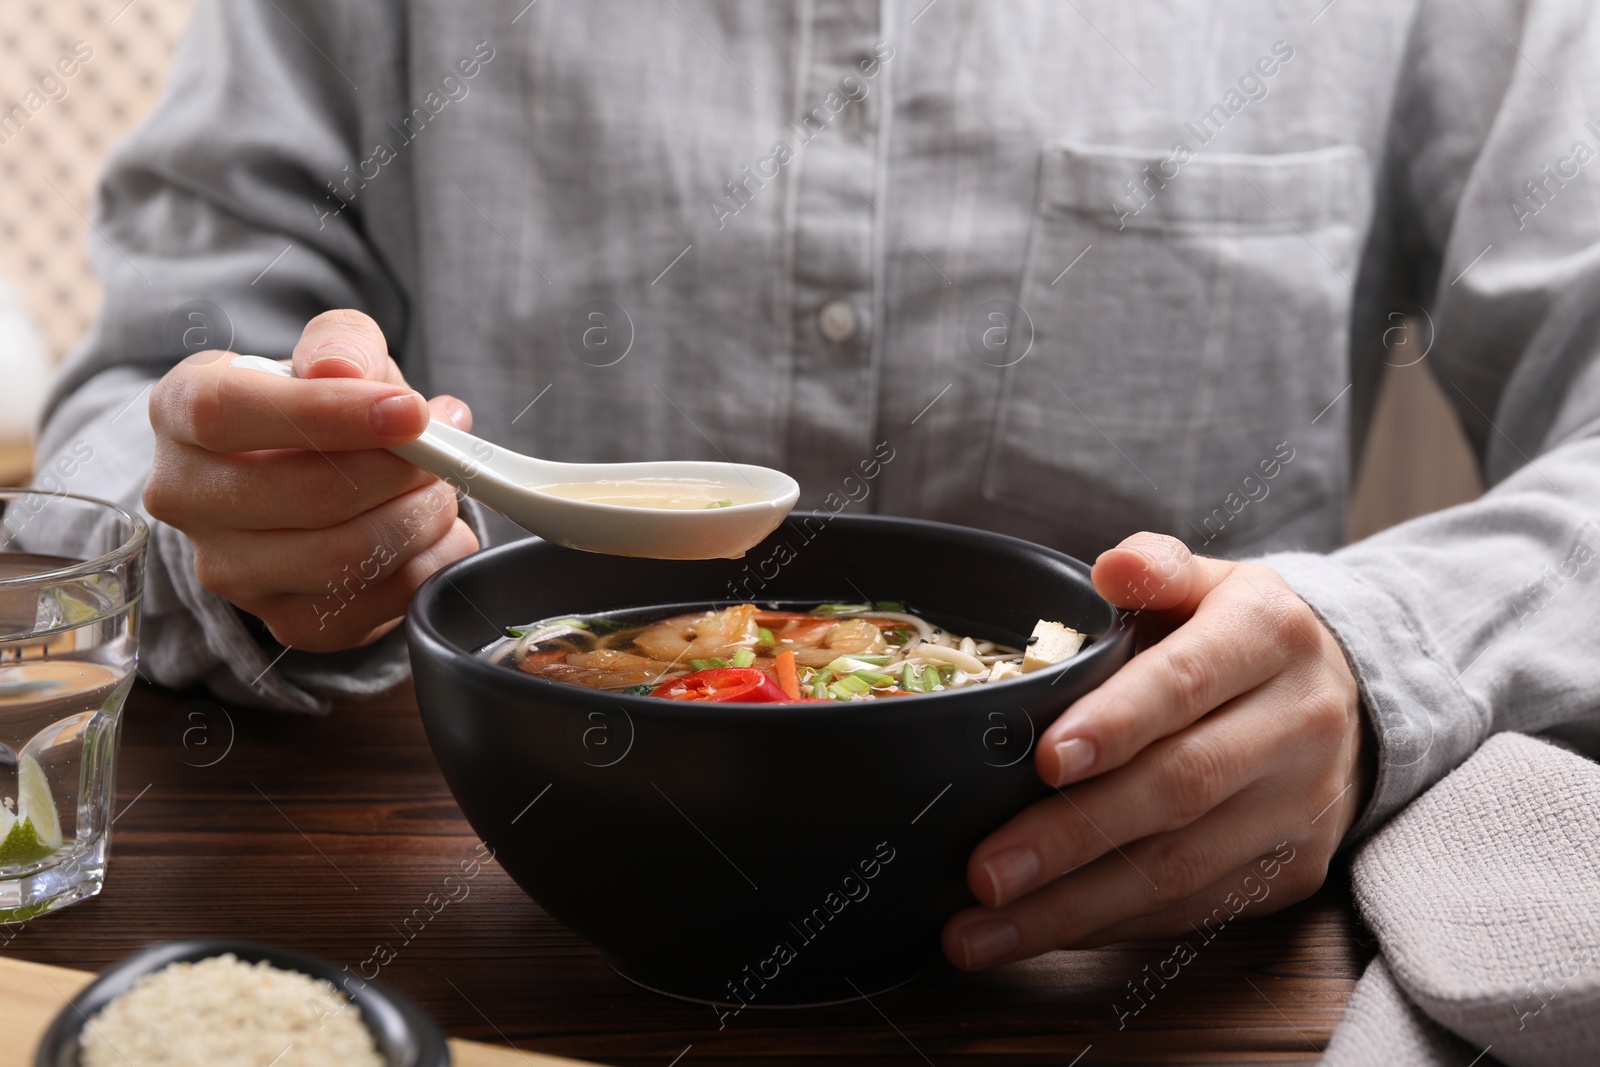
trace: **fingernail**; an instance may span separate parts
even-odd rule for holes
[[[1026,846],[1017,846],[1005,850],[984,862],[983,866],[990,879],[994,894],[994,905],[999,906],[1027,892],[1033,885],[1040,871],[1040,861],[1034,850]]]
[[[352,345],[345,342],[334,341],[322,344],[312,351],[309,362],[312,367],[319,368],[322,372],[337,371],[337,376],[365,377],[365,360],[361,352]]]
[[[369,410],[369,418],[374,432],[380,436],[399,436],[417,432],[424,428],[428,419],[428,415],[425,403],[419,394],[410,393],[386,398],[373,404]]]
[[[1075,781],[1084,776],[1092,766],[1097,756],[1096,746],[1091,740],[1084,738],[1072,738],[1055,745],[1055,751],[1058,761],[1058,769],[1056,785],[1061,786]]]
[[[470,426],[471,422],[469,410],[462,401],[451,399],[446,406],[446,414],[450,423],[458,429],[467,430]]]
[[[1020,935],[1017,927],[1009,920],[1002,918],[991,918],[974,922],[963,930],[960,936],[965,962],[965,969],[979,969],[1001,962],[1014,953],[1020,942]]]
[[[1153,568],[1158,566],[1158,561],[1150,554],[1139,548],[1127,547],[1123,550],[1131,552],[1139,557],[1143,560],[1147,567]]]

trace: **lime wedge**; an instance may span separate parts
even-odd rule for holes
[[[17,820],[13,819],[10,829],[0,843],[0,867],[18,866],[35,863],[51,855],[56,850],[44,842],[29,819]]]
[[[18,824],[11,833],[21,830],[25,824],[31,824],[30,830],[41,844],[51,851],[61,846],[63,838],[57,811],[44,770],[34,755],[23,753],[18,762]]]

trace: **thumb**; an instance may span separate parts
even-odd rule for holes
[[[296,376],[305,379],[330,378],[361,378],[403,386],[407,384],[389,353],[385,337],[377,323],[363,312],[350,309],[336,309],[319,314],[307,324],[293,352],[293,364]]]
[[[1091,572],[1093,584],[1103,598],[1119,609],[1168,612],[1183,618],[1191,616],[1200,603],[1237,565],[1228,561],[1193,555],[1182,541],[1171,536],[1149,532],[1139,532],[1097,557]]]

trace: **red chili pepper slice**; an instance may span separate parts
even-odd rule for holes
[[[754,668],[710,668],[688,674],[657,687],[651,695],[668,699],[691,701],[764,703],[790,702],[787,694],[764,672]]]

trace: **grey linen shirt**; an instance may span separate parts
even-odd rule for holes
[[[1019,534],[1089,558],[1140,528],[1175,533],[1201,554],[1262,558],[1282,573],[1336,634],[1354,665],[1381,749],[1376,793],[1357,830],[1370,829],[1500,731],[1594,730],[1600,693],[1594,604],[1600,547],[1600,219],[1594,181],[1600,170],[1600,38],[1592,5],[1578,0],[1344,0],[1336,5],[926,0],[439,2],[199,0],[160,106],[110,157],[93,219],[107,305],[58,384],[41,439],[41,463],[89,446],[71,488],[136,504],[153,453],[144,390],[179,357],[207,346],[286,357],[307,319],[330,307],[359,307],[378,320],[411,383],[466,399],[484,437],[551,459],[726,458],[788,469],[804,486],[802,505],[922,516]],[[171,685],[204,681],[234,698],[312,710],[405,676],[398,637],[343,655],[283,654],[195,580],[185,537],[157,523],[146,623],[147,673]],[[1411,362],[1424,351],[1476,448],[1491,488],[1486,497],[1340,549],[1350,469],[1384,360]],[[1409,314],[1427,323],[1405,346],[1395,328]],[[485,537],[515,534],[492,516]]]

